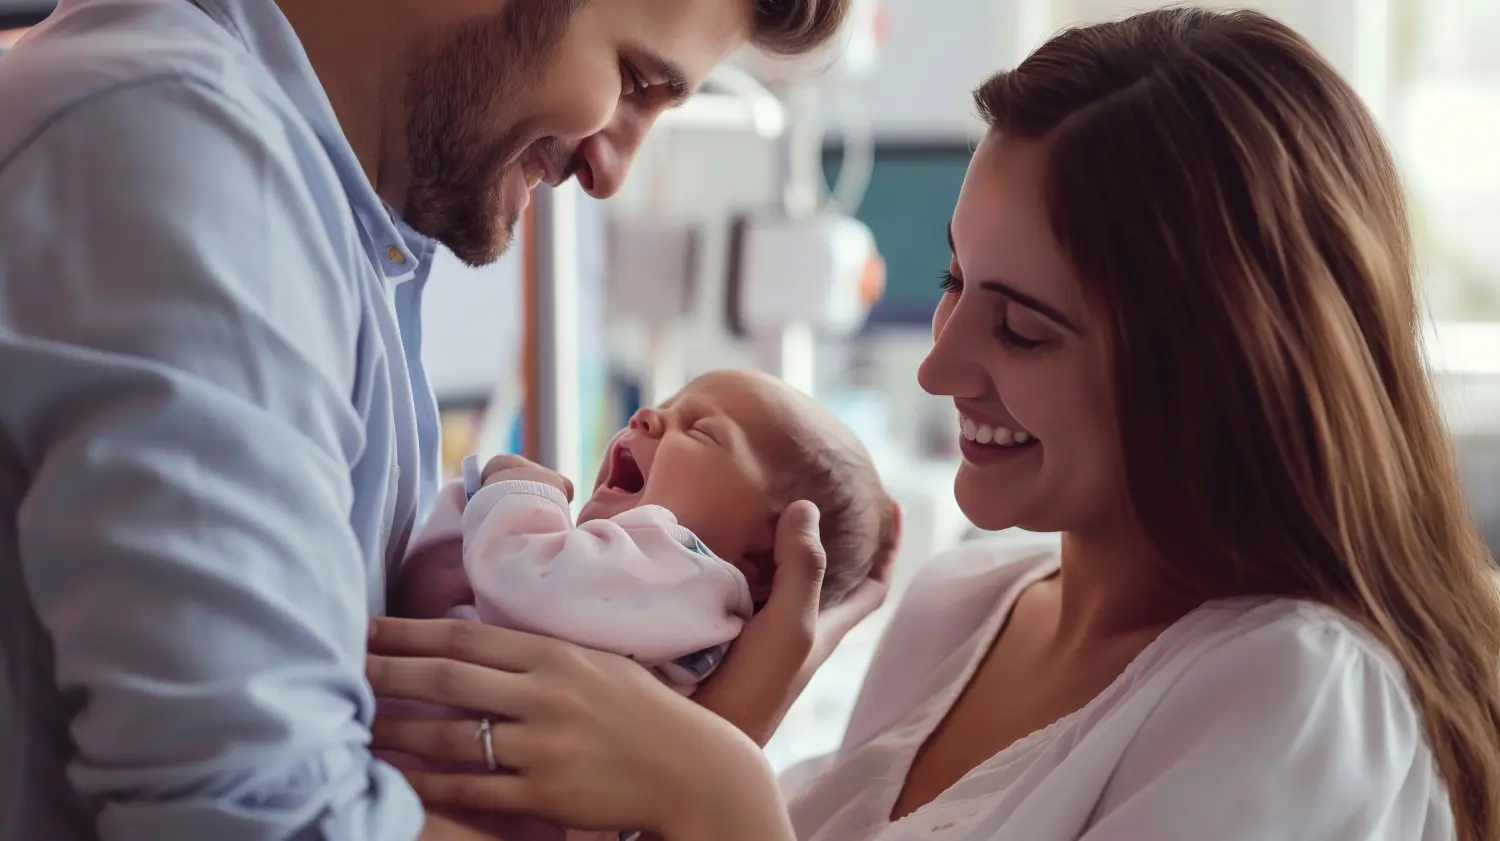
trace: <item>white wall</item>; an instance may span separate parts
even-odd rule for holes
[[[877,73],[852,88],[867,111],[875,130],[884,135],[916,138],[964,136],[977,126],[969,91],[1015,53],[1007,34],[1015,3],[1005,0],[884,0],[886,36]]]

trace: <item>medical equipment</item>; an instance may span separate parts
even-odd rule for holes
[[[641,335],[641,403],[654,404],[680,389],[693,366],[699,369],[745,364],[739,359],[710,363],[699,351],[706,342],[719,348],[748,337],[751,349],[767,345],[777,348],[762,364],[801,389],[812,391],[813,349],[819,335],[841,337],[855,331],[883,286],[883,265],[867,228],[849,216],[867,185],[872,142],[855,97],[843,97],[837,109],[849,162],[831,191],[823,181],[822,150],[824,136],[821,91],[867,75],[878,52],[879,2],[856,0],[850,25],[839,42],[820,53],[800,59],[771,58],[752,51],[713,72],[698,94],[660,118],[621,197],[611,201],[610,261],[607,291],[611,321],[636,327]],[[767,261],[766,247],[787,249]],[[798,267],[792,257],[807,257],[813,263]],[[805,311],[783,306],[802,299]],[[816,277],[811,289],[802,279]]]
[[[872,306],[882,297],[885,283],[885,265],[869,228],[860,221],[838,213],[828,212],[797,220],[781,214],[749,214],[736,221],[731,254],[729,304],[729,324],[740,336],[757,337],[777,335],[789,325],[806,324],[820,337],[846,338],[860,331]]]
[[[881,300],[872,309],[868,321],[870,330],[915,332],[924,338],[929,333],[933,309],[939,298],[938,276],[951,259],[945,233],[972,155],[973,144],[962,138],[947,140],[882,140],[874,146],[874,161],[863,200],[855,216],[872,231],[887,265],[888,282]],[[831,143],[824,151],[824,169],[841,174],[847,155]]]

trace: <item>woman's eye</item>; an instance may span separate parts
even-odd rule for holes
[[[944,269],[939,276],[938,285],[944,294],[956,294],[961,292],[963,284],[961,279],[957,278],[950,269]]]
[[[1007,324],[1002,322],[996,329],[995,334],[1000,343],[1007,347],[1020,350],[1029,350],[1034,349],[1044,344],[1045,340],[1027,337],[1017,332]]]

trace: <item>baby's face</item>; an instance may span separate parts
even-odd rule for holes
[[[782,481],[765,455],[789,429],[804,428],[815,419],[806,401],[782,382],[758,373],[716,372],[699,378],[657,408],[641,410],[610,443],[592,497],[581,510],[580,521],[610,517],[642,505],[657,504],[672,512],[683,526],[693,531],[714,553],[742,568],[758,597],[769,584],[769,561],[775,522],[783,504],[772,497],[772,490]]]

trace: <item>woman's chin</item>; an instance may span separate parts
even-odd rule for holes
[[[1023,527],[1023,516],[1015,500],[1007,498],[1008,494],[997,493],[991,488],[970,488],[965,476],[961,473],[956,479],[954,488],[955,500],[966,519],[977,528],[986,531],[1000,531],[1011,528]]]

